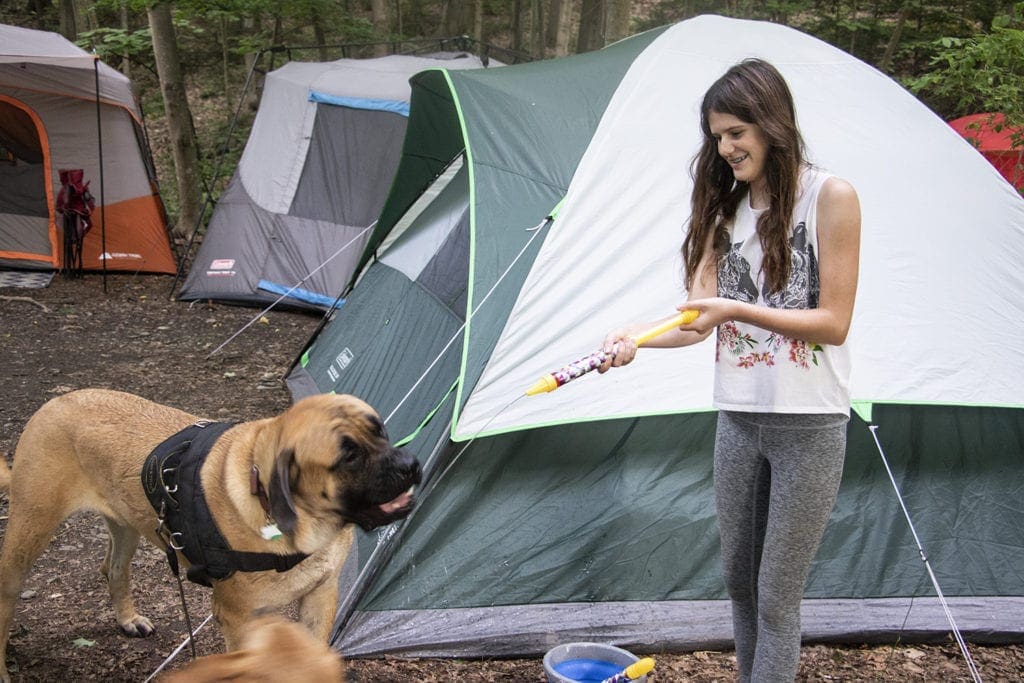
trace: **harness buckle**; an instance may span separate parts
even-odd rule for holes
[[[185,546],[183,541],[176,539],[181,539],[184,535],[180,532],[170,532],[167,537],[167,542],[170,548],[176,551],[185,551]]]
[[[171,477],[166,475],[174,475],[177,471],[179,467],[169,467],[160,469],[160,482],[165,492],[164,501],[170,500],[174,504],[176,509],[178,506],[178,501],[172,496],[179,491],[179,484],[175,481],[169,484],[168,481]]]

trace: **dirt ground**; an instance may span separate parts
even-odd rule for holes
[[[46,289],[0,288],[0,452],[12,456],[19,433],[33,412],[51,397],[77,388],[104,387],[127,391],[211,418],[243,420],[267,416],[288,407],[291,400],[282,377],[319,321],[319,316],[274,310],[259,318],[259,309],[175,302],[170,297],[173,278],[162,276],[107,275],[91,274],[75,281],[56,277]],[[187,630],[177,583],[161,551],[144,544],[133,562],[134,588],[139,609],[157,625],[157,634],[145,639],[128,639],[117,630],[100,570],[107,534],[98,515],[79,513],[66,520],[28,578],[16,611],[7,661],[15,681],[146,681],[182,643]],[[959,648],[949,645],[808,646],[803,649],[799,681],[971,681]],[[348,661],[348,680],[363,683],[458,680],[464,683],[547,680],[540,659],[504,660],[405,660],[389,658]],[[658,664],[651,681],[732,681],[734,664],[731,652],[697,652],[670,655],[654,653]],[[1024,681],[1024,644],[995,647],[971,646],[971,653],[984,681]],[[210,615],[208,589],[185,582],[184,595],[194,627]],[[198,633],[196,645],[199,656],[219,651],[222,645],[216,625],[212,621]],[[184,667],[192,656],[187,648],[167,664],[168,670]],[[6,495],[0,495],[0,535],[5,531],[8,510]],[[255,319],[251,325],[211,358],[210,352]]]

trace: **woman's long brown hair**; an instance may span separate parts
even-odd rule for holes
[[[759,59],[748,59],[732,67],[708,89],[701,104],[701,127],[704,137],[702,146],[692,164],[691,170],[694,180],[690,226],[682,247],[686,287],[690,289],[702,260],[709,237],[714,234],[712,248],[720,258],[730,247],[725,226],[735,217],[739,202],[747,194],[748,185],[735,181],[730,165],[718,154],[718,144],[711,133],[708,118],[710,112],[733,115],[742,121],[759,126],[768,147],[764,170],[770,208],[758,218],[757,229],[764,254],[762,267],[768,292],[776,293],[786,285],[790,272],[789,231],[798,188],[800,168],[805,163],[803,141],[797,126],[792,96],[783,77],[771,64]]]

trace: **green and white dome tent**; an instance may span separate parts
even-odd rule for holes
[[[720,572],[711,477],[713,342],[678,350],[642,350],[629,368],[579,379],[549,394],[522,397],[537,378],[599,347],[606,331],[620,323],[666,316],[684,299],[678,254],[689,212],[689,163],[699,145],[698,106],[705,89],[730,66],[755,55],[775,63],[790,84],[812,161],[855,184],[863,209],[861,276],[852,332],[854,416],[842,489],[807,588],[803,624],[807,639],[869,641],[932,636],[949,630],[865,420],[876,426],[923,544],[961,630],[977,641],[1020,637],[1024,630],[1024,506],[1021,502],[1024,354],[1016,340],[1024,337],[1024,200],[953,130],[888,77],[821,41],[780,25],[704,16],[628,39],[595,53],[490,71],[426,71],[415,76],[402,162],[355,286],[288,376],[294,395],[332,391],[359,394],[388,418],[388,430],[429,465],[422,501],[407,523],[361,541],[359,580],[340,609],[335,644],[348,655],[499,656],[536,654],[567,640],[598,640],[647,651],[729,647],[732,623]]]

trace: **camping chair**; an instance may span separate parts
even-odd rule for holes
[[[91,214],[96,205],[89,189],[89,182],[83,182],[84,171],[80,169],[64,169],[59,171],[61,186],[56,202],[56,211],[62,215],[62,226],[64,251],[61,272],[67,278],[80,277],[83,271],[82,250],[84,236],[92,227]]]

